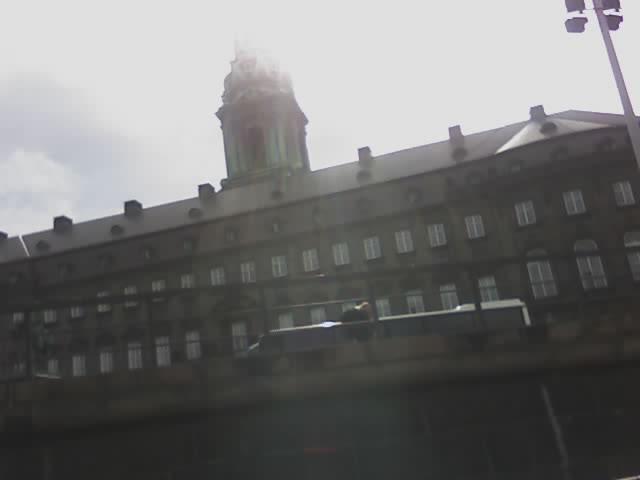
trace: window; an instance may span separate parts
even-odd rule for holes
[[[294,323],[293,316],[291,312],[283,312],[278,315],[278,329],[292,328],[294,327]]]
[[[193,360],[201,358],[201,345],[200,332],[196,330],[192,330],[185,333],[186,351],[186,358],[189,360]]]
[[[430,245],[433,248],[447,245],[447,239],[444,224],[440,223],[441,224],[432,224],[428,225],[427,229]]]
[[[56,311],[54,310],[49,309],[43,311],[43,320],[44,324],[52,324],[56,322]]]
[[[305,272],[310,272],[315,271],[319,269],[319,263],[318,252],[316,248],[305,250],[302,252],[303,266]]]
[[[474,239],[481,238],[485,236],[485,231],[481,215],[473,215],[465,217],[465,222],[467,233],[468,239]]]
[[[550,262],[545,259],[532,260],[527,262],[527,269],[534,298],[538,299],[542,298],[551,297],[557,295],[557,289]],[[545,257],[548,253],[540,248],[527,253],[527,257]]]
[[[101,349],[99,353],[99,369],[101,374],[109,373],[113,371],[114,365],[113,353],[113,349],[109,347],[104,347],[106,348]]]
[[[232,342],[233,352],[239,352],[246,351],[248,346],[247,329],[245,321],[237,321],[233,322],[231,326]]]
[[[47,374],[53,376],[58,376],[59,374],[59,363],[58,359],[54,358],[49,358],[47,361]]]
[[[371,260],[376,259],[381,257],[381,249],[379,239],[376,235],[372,237],[368,237],[363,240],[365,256],[365,260]]]
[[[635,200],[633,192],[631,185],[629,181],[620,181],[613,184],[613,190],[616,204],[619,206],[626,206],[635,204]]]
[[[70,316],[73,320],[74,319],[80,318],[84,316],[84,308],[81,306],[72,306],[70,309]]]
[[[137,287],[132,285],[131,285],[124,287],[124,295],[127,296],[132,295],[136,295],[137,293]],[[135,301],[130,300],[124,302],[124,307],[127,308],[132,308],[137,307],[138,303],[139,302]]]
[[[225,271],[224,267],[218,266],[220,267],[215,267],[210,270],[210,274],[211,286],[217,286],[224,285],[226,282],[226,278]]]
[[[536,215],[534,206],[533,202],[529,200],[524,202],[516,203],[514,207],[515,209],[516,217],[518,225],[521,226],[531,225],[536,223]]]
[[[350,263],[349,251],[348,244],[344,242],[333,244],[332,248],[334,261],[335,265],[338,266],[346,265]]]
[[[310,319],[312,324],[319,324],[323,323],[327,321],[326,310],[324,307],[321,306],[317,307],[312,307],[310,310]]]
[[[343,313],[356,307],[356,302],[350,301],[346,301],[348,302],[344,302],[341,306],[341,309]]]
[[[240,264],[241,270],[241,279],[242,283],[252,283],[256,282],[255,262],[251,261],[245,262]]]
[[[499,300],[499,296],[495,278],[494,276],[486,276],[478,278],[478,286],[482,303],[485,302],[495,301]]]
[[[414,250],[412,235],[410,230],[403,230],[395,232],[396,248],[398,253],[408,253]]]
[[[274,278],[278,278],[286,276],[288,273],[286,258],[283,254],[279,256],[274,256],[271,258],[272,268],[272,274]]]
[[[392,315],[390,303],[389,298],[383,297],[385,298],[380,298],[376,299],[376,307],[378,318],[382,318],[387,317]]]
[[[625,248],[632,248],[636,250],[627,253],[627,257],[632,277],[634,281],[640,281],[640,231],[626,232],[624,238],[624,242]]]
[[[166,281],[163,279],[156,279],[158,280],[153,280],[151,284],[151,288],[152,292],[156,293],[160,293],[166,289]],[[153,300],[155,302],[160,302],[164,300],[164,298],[162,297],[154,297]]]
[[[587,290],[602,288],[607,287],[607,282],[602,263],[601,258],[597,253],[598,248],[596,242],[590,239],[588,240],[579,240],[574,245],[574,250],[576,254],[583,254],[591,251],[595,254],[577,256],[576,260],[583,288]]]
[[[189,253],[193,252],[195,249],[196,245],[196,241],[192,238],[185,238],[182,243],[183,251]],[[189,215],[193,218],[193,212],[190,211]],[[197,217],[197,212],[196,215]]]
[[[571,190],[563,193],[563,197],[565,208],[567,215],[578,215],[586,212],[586,208],[581,190]]]
[[[420,313],[425,311],[424,303],[423,298],[422,292],[419,290],[413,290],[406,293],[406,298],[408,310],[409,313]]]
[[[443,309],[450,310],[456,308],[459,304],[457,295],[456,284],[446,284],[440,286],[440,295]]]
[[[128,360],[128,367],[130,370],[141,369],[142,367],[142,346],[140,342],[136,341],[133,342],[129,342],[127,346]]]
[[[82,376],[86,375],[86,358],[84,354],[74,354],[72,357],[72,375],[75,377]]]
[[[171,363],[171,358],[170,341],[168,336],[163,336],[155,338],[156,365],[159,367],[169,366]]]
[[[152,247],[144,247],[142,251],[143,256],[144,260],[149,261],[153,260],[155,253]]]
[[[194,288],[195,286],[195,275],[192,273],[188,273],[186,274],[182,274],[180,278],[181,288],[183,289],[187,289]]]
[[[107,303],[99,303],[97,306],[97,312],[100,313],[105,313],[110,311],[111,309],[111,305]],[[97,296],[98,298],[102,298],[109,297],[110,293],[107,291],[100,291],[102,292],[98,292]]]
[[[13,312],[12,315],[12,321],[14,325],[19,325],[23,323],[24,322],[25,316],[24,312]]]

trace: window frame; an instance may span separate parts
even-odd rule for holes
[[[483,218],[481,214],[474,214],[472,215],[465,216],[465,224],[467,236],[467,240],[474,240],[484,238],[486,237],[486,230],[484,226],[484,222]]]
[[[411,253],[415,251],[415,249],[412,232],[410,229],[404,229],[395,231],[394,235],[396,248],[396,252],[399,254],[406,254]]]
[[[271,266],[272,274],[273,278],[282,278],[288,276],[287,255],[275,255],[271,257]]]
[[[446,231],[444,223],[436,223],[432,224],[427,224],[427,234],[429,239],[429,243],[431,248],[437,248],[446,246],[448,242]]]
[[[302,255],[303,269],[306,273],[318,271],[320,269],[319,256],[318,249],[314,247],[312,248],[303,250]]]
[[[256,282],[256,265],[254,260],[248,260],[250,261],[240,262],[241,283],[247,284]]]
[[[612,184],[613,193],[615,202],[618,207],[626,207],[631,206],[636,204],[635,197],[631,183],[629,180],[620,180]],[[621,187],[618,191],[617,187]]]
[[[364,256],[366,261],[371,261],[376,260],[382,257],[382,250],[379,236],[375,235],[374,236],[370,236],[363,239]]]
[[[455,283],[449,283],[440,285],[439,289],[441,305],[444,310],[452,310],[459,306],[460,304],[457,292],[457,288]]]
[[[337,242],[332,245],[332,250],[334,265],[338,267],[351,264],[349,248],[349,244],[345,241],[343,242]]]
[[[567,216],[576,216],[581,215],[587,213],[587,209],[583,194],[581,189],[576,189],[563,192],[563,201],[565,212]],[[575,200],[579,198],[579,202]]]
[[[516,217],[516,221],[519,227],[524,227],[534,225],[537,223],[537,217],[534,204],[532,200],[524,200],[526,201],[521,201],[514,204],[514,208]]]
[[[407,306],[407,310],[409,314],[420,313],[424,313],[426,310],[424,300],[424,292],[420,289],[408,290],[410,291],[405,292],[405,297]]]
[[[481,300],[483,302],[487,302],[496,301],[500,300],[499,290],[498,289],[496,279],[494,275],[485,275],[481,277],[478,277],[477,282]]]

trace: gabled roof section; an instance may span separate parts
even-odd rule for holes
[[[171,229],[190,224],[225,218],[262,209],[267,209],[298,201],[321,197],[355,189],[364,185],[358,174],[365,167],[357,161],[306,173],[294,174],[289,177],[253,183],[222,190],[209,199],[197,197],[143,209],[140,215],[133,217],[120,214],[75,224],[66,233],[57,233],[51,230],[26,235],[22,238],[31,256],[45,255]],[[614,127],[624,126],[624,117],[620,115],[575,111],[566,111],[513,124],[491,130],[449,139],[444,141],[373,157],[367,167],[366,185],[376,184],[463,164],[547,140],[576,133]],[[8,239],[5,256],[0,255],[0,263],[28,255],[17,243],[21,239]],[[282,195],[273,195],[276,183]],[[540,128],[551,122],[555,127],[545,126],[546,134]]]
[[[4,238],[0,237],[0,263],[16,260],[19,260],[28,257],[28,253],[20,237],[16,237]]]

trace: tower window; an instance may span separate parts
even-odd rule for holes
[[[266,166],[265,149],[265,140],[263,130],[259,127],[255,126],[248,129],[247,136],[249,150],[251,157],[252,165],[253,169],[263,168]]]

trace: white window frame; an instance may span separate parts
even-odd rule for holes
[[[326,308],[323,306],[316,306],[310,308],[309,314],[310,318],[311,325],[319,324],[323,323],[327,321],[327,317]]]
[[[485,230],[482,216],[479,214],[473,214],[465,217],[465,223],[467,235],[467,238],[471,240],[485,237],[486,234]]]
[[[635,204],[635,199],[631,183],[627,180],[615,182],[612,186],[615,200],[617,206],[627,206]]]
[[[139,341],[132,341],[127,343],[127,364],[129,370],[135,370],[143,368],[142,347],[142,343]]]
[[[486,275],[478,278],[478,288],[480,293],[481,301],[484,302],[499,301],[499,293],[496,282],[495,276],[491,275]]]
[[[171,344],[169,336],[160,336],[155,338],[154,342],[155,350],[156,362],[156,366],[161,367],[166,367],[171,365]]]
[[[341,310],[343,313],[349,310],[351,310],[355,308],[357,304],[355,301],[348,301],[341,304]]]
[[[25,319],[25,313],[23,312],[13,312],[11,317],[12,319],[12,323],[15,325],[19,325],[23,323]]]
[[[288,274],[287,258],[286,255],[277,255],[271,257],[272,273],[273,278],[281,278],[287,276]]]
[[[247,261],[240,264],[241,278],[242,283],[256,283],[256,276],[255,261]]]
[[[248,339],[247,326],[246,322],[242,321],[236,321],[231,324],[232,346],[234,352],[236,353],[245,352],[248,347]]]
[[[570,216],[578,215],[582,214],[586,212],[586,207],[581,189],[576,189],[564,192],[563,193],[563,200],[565,208],[566,214]]]
[[[526,265],[533,296],[536,299],[540,299],[557,296],[558,292],[556,283],[550,261],[545,259],[529,260]],[[526,255],[531,256],[537,256],[541,257],[546,255],[546,252],[542,250],[533,250]]]
[[[111,304],[107,303],[98,303],[96,309],[98,313],[106,313],[111,311]],[[103,298],[111,296],[109,291],[101,291],[97,293],[97,298]]]
[[[185,273],[181,275],[180,280],[181,288],[184,289],[191,289],[195,287],[195,274],[193,273]]]
[[[427,231],[429,239],[430,246],[433,248],[441,247],[447,245],[447,237],[445,227],[443,223],[439,223],[435,224],[429,224],[427,227]]]
[[[335,266],[341,266],[350,264],[349,246],[347,242],[339,242],[332,245],[332,250],[334,262]]]
[[[625,232],[624,243],[625,248],[634,250],[627,252],[627,258],[632,277],[635,282],[640,282],[640,232],[636,231]]]
[[[425,312],[425,309],[423,293],[421,290],[413,290],[406,292],[405,296],[407,304],[407,309],[410,314],[415,313],[421,313]]]
[[[200,332],[197,330],[190,330],[185,333],[186,352],[186,356],[187,360],[195,360],[200,359],[202,355],[201,341]]]
[[[574,250],[576,254],[576,259],[578,270],[583,288],[586,291],[594,289],[606,288],[608,284],[601,257],[598,253],[598,248],[596,242],[590,239],[577,241],[574,245]]]
[[[441,285],[439,289],[440,291],[440,297],[443,309],[446,310],[450,310],[454,309],[459,305],[459,301],[457,293],[457,289],[455,283],[450,283]]]
[[[278,329],[293,328],[294,326],[294,320],[293,313],[289,311],[284,312],[280,312],[277,317]]]
[[[137,295],[137,287],[134,285],[129,285],[124,287],[123,292],[125,296],[133,295]],[[124,307],[127,308],[133,308],[138,306],[138,302],[134,300],[129,300],[124,302]]]
[[[47,359],[47,374],[53,376],[59,376],[60,374],[59,361],[57,358],[51,358]]]
[[[303,270],[306,272],[313,272],[319,270],[320,266],[319,265],[319,257],[317,248],[307,249],[302,251]]]
[[[43,311],[43,323],[47,325],[50,325],[56,323],[57,317],[57,313],[55,310],[51,309],[47,309]]]
[[[395,237],[396,249],[397,253],[402,254],[409,253],[414,251],[414,244],[411,230],[404,229],[395,232]]]
[[[86,368],[86,354],[72,354],[72,376],[77,377],[86,376],[87,373]]]
[[[166,290],[166,286],[167,284],[165,279],[156,279],[151,281],[151,291],[154,293],[160,293]],[[152,301],[157,302],[161,302],[165,300],[164,297],[159,296],[153,298]]]
[[[84,315],[84,310],[83,306],[80,305],[70,306],[70,318],[75,319],[82,318]]]
[[[363,244],[366,261],[378,259],[382,257],[382,253],[381,249],[380,240],[378,236],[371,236],[363,239]]]
[[[212,286],[220,286],[226,284],[226,275],[225,270],[223,266],[217,266],[210,269],[210,280]]]
[[[531,199],[526,201],[518,202],[514,206],[516,216],[517,224],[522,227],[530,225],[536,224],[537,221],[534,203]]]
[[[391,305],[388,297],[376,298],[375,302],[378,318],[383,318],[388,317],[392,315]]]
[[[99,370],[101,374],[105,374],[113,372],[114,368],[114,353],[112,347],[102,347],[99,352]]]

